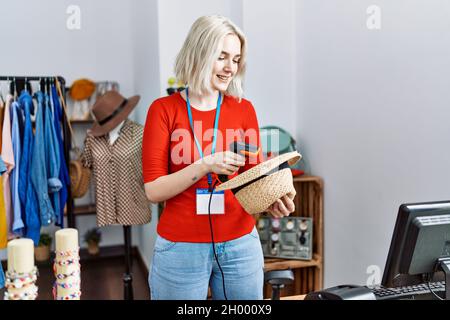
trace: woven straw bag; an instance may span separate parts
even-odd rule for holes
[[[91,170],[83,166],[80,157],[79,149],[77,147],[75,151],[78,155],[78,160],[71,160],[69,166],[69,172],[71,183],[71,190],[73,198],[79,198],[84,196],[89,189],[91,174]]]

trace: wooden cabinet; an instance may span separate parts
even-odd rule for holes
[[[312,176],[302,176],[294,178],[294,185],[297,193],[294,200],[296,207],[295,212],[290,216],[309,217],[313,218],[313,258],[309,261],[265,258],[265,271],[291,269],[294,273],[295,278],[294,283],[285,287],[281,292],[280,296],[287,296],[305,294],[309,292],[322,289],[323,285],[323,187],[323,181],[320,177]],[[265,284],[264,291],[264,298],[270,298],[272,290],[271,285]]]

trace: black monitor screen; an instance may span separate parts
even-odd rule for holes
[[[433,275],[433,281],[441,281],[445,278],[443,272],[436,272],[435,267],[439,258],[450,257],[450,201],[434,202],[403,204],[400,206],[394,230],[383,276],[382,285],[386,287],[397,287],[418,284],[424,282],[424,275]]]

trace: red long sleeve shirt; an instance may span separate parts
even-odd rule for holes
[[[150,182],[160,177],[176,172],[197,161],[200,157],[193,138],[188,116],[186,102],[179,92],[175,94],[155,100],[149,108],[144,131],[142,156],[144,184]],[[205,176],[183,192],[167,200],[165,207],[157,227],[157,231],[159,235],[171,241],[184,242],[211,242],[211,235],[208,215],[196,215],[196,188],[208,188],[207,177]],[[221,108],[217,138],[216,152],[229,151],[229,145],[234,141],[243,141],[260,147],[259,129],[256,114],[252,104],[243,98],[240,102],[231,96],[224,96]],[[211,214],[215,242],[229,241],[250,233],[255,223],[254,218],[244,210],[230,190],[225,190],[225,214]],[[192,107],[195,134],[202,148],[204,156],[211,155],[213,131],[216,110],[200,111]],[[260,155],[257,159],[251,158],[246,160],[246,165],[240,169],[236,175],[261,162],[262,159]],[[215,181],[216,175],[212,174]]]

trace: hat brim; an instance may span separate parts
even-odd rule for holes
[[[128,101],[122,110],[109,121],[105,125],[101,125],[96,121],[89,131],[90,134],[94,136],[101,136],[105,135],[115,128],[123,121],[124,121],[133,110],[139,101],[141,96],[137,95],[127,99]]]
[[[287,162],[292,165],[299,161],[303,157],[296,151],[292,151],[294,152],[285,153],[261,163],[237,176],[226,182],[216,187],[216,190],[219,191],[233,189],[237,188],[249,182],[254,180],[263,175],[268,173],[272,170],[280,166],[282,163]]]

